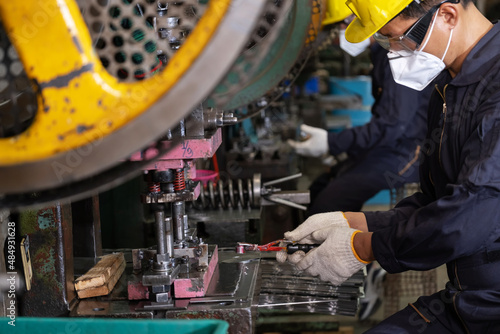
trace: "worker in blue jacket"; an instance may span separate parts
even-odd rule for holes
[[[424,88],[437,77],[429,106],[427,138],[423,146],[424,160],[420,168],[420,179],[422,191],[402,201],[392,210],[385,212],[346,213],[338,212],[325,213],[312,216],[295,230],[284,235],[289,239],[322,245],[305,254],[295,253],[289,260],[302,270],[338,285],[369,262],[376,259],[388,272],[395,273],[410,270],[427,270],[446,263],[449,281],[443,290],[430,296],[424,296],[367,332],[369,333],[500,333],[500,63],[500,25],[494,25],[484,17],[470,0],[438,0],[414,1],[388,0],[381,2],[366,0],[348,0],[347,4],[357,16],[345,32],[349,41],[358,42],[373,35],[383,45],[391,50],[389,54],[391,68],[396,81],[418,90]]]
[[[338,133],[328,132],[323,129],[302,125],[301,130],[312,138],[302,142],[288,141],[300,156],[320,157],[327,153],[336,156],[346,152],[349,158],[333,167],[330,172],[320,176],[310,185],[311,204],[308,210],[308,215],[332,211],[359,211],[365,202],[382,190],[396,188],[406,183],[418,182],[418,165],[421,143],[425,136],[427,108],[432,86],[420,92],[396,83],[392,76],[386,50],[376,43],[370,46],[373,69],[371,73],[372,83],[372,91],[375,101],[371,109],[372,119],[365,125],[346,129]]]

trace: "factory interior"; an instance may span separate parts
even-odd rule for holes
[[[445,266],[429,270],[389,274],[375,260],[337,286],[297,269],[292,263],[277,261],[276,253],[288,249],[283,237],[307,219],[312,181],[350,156],[344,155],[300,156],[288,143],[308,141],[300,126],[304,124],[334,133],[366,125],[373,118],[372,65],[369,47],[354,57],[340,47],[341,25],[327,20],[335,10],[332,0],[27,0],[0,2],[0,247],[0,329],[1,333],[103,333],[356,334],[365,332],[418,298],[441,290],[448,280]],[[363,203],[361,211],[387,211],[401,200],[420,190],[417,181],[382,190]],[[475,6],[491,20],[500,16],[500,0],[478,0]]]

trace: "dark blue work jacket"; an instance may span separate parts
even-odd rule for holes
[[[371,57],[373,68],[371,75],[372,81],[372,91],[375,101],[371,109],[372,115],[371,121],[365,125],[351,128],[338,133],[329,133],[328,138],[330,154],[335,155],[345,152],[354,157],[358,158],[373,150],[377,150],[379,154],[396,154],[411,160],[414,156],[417,147],[425,137],[427,108],[432,90],[432,86],[420,92],[395,83],[388,62],[387,51],[376,43],[371,48]],[[395,158],[394,163],[405,165],[400,159]]]
[[[466,279],[468,288],[487,289],[499,291],[500,283],[500,210],[500,24],[496,24],[479,42],[472,50],[464,62],[461,71],[453,79],[446,70],[437,78],[435,88],[430,101],[428,117],[428,131],[423,150],[425,154],[420,169],[420,179],[422,191],[400,202],[394,209],[387,212],[365,213],[370,231],[374,231],[372,242],[374,255],[383,268],[392,273],[408,270],[427,270],[447,263],[450,280],[458,285],[464,285],[462,277]],[[483,263],[492,264],[486,272],[481,272]]]

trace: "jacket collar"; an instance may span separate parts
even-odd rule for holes
[[[454,79],[450,83],[456,86],[464,86],[476,83],[486,76],[500,61],[500,24],[495,24],[492,28],[473,48],[465,60],[460,71]]]

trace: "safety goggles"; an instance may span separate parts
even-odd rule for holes
[[[409,56],[420,47],[426,35],[434,15],[441,5],[445,3],[451,3],[456,4],[460,2],[460,0],[446,0],[434,6],[411,26],[407,29],[403,35],[396,37],[388,37],[377,32],[373,36],[376,41],[383,47],[388,50],[397,53],[402,56]]]

